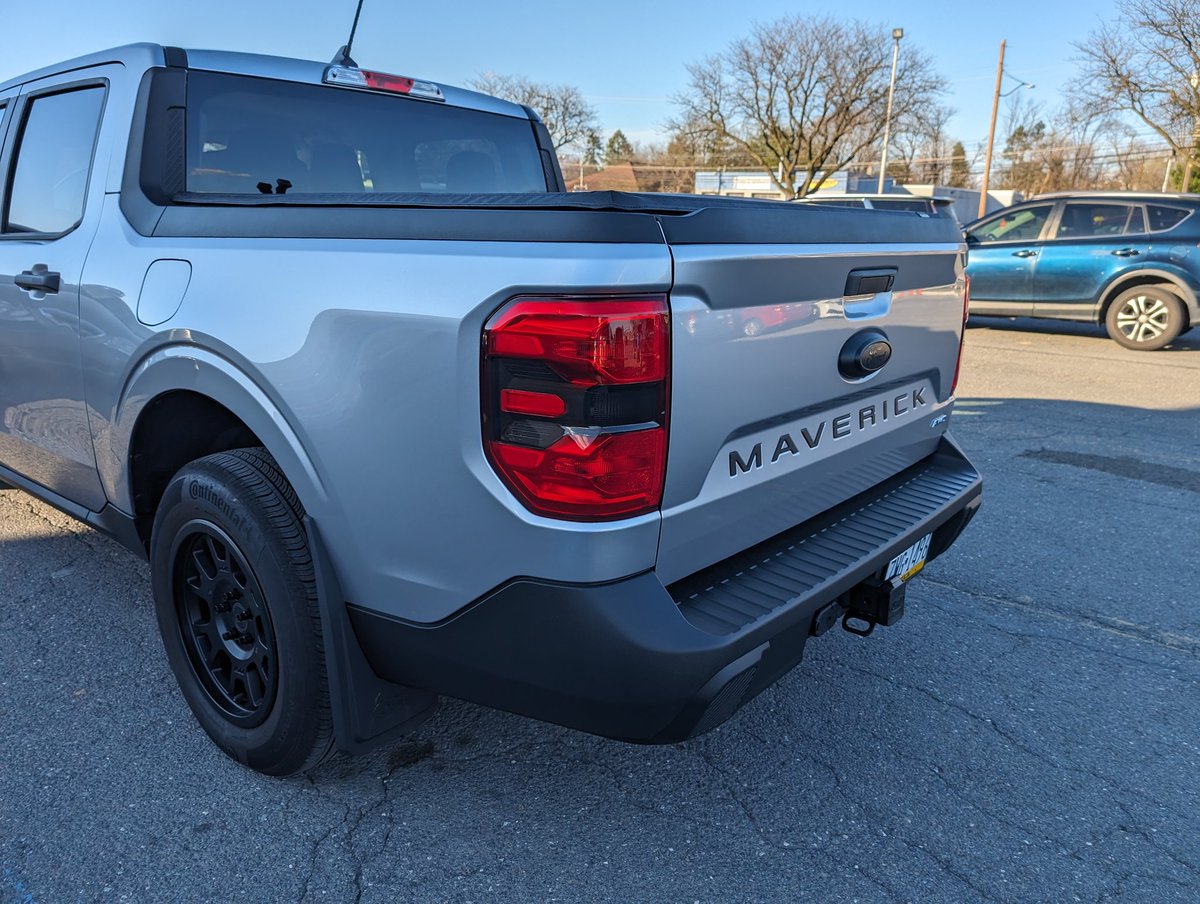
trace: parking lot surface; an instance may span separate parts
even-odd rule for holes
[[[969,331],[954,432],[985,476],[985,507],[958,544],[911,585],[906,618],[864,640],[837,630],[811,642],[804,663],[718,731],[686,744],[659,748],[630,746],[451,701],[411,739],[365,758],[334,760],[310,776],[280,781],[259,776],[226,759],[194,723],[168,671],[152,613],[146,568],[114,544],[16,490],[0,494],[0,901],[593,901],[1197,901],[1200,881],[1200,329],[1158,354],[1127,352],[1089,326],[982,320]]]

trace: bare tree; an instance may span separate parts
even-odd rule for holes
[[[1189,178],[1200,133],[1200,0],[1118,0],[1118,12],[1077,45],[1083,66],[1079,87],[1080,93],[1094,101],[1136,116],[1168,144],[1176,158],[1186,158]]]
[[[906,117],[893,125],[893,137],[890,151],[894,158],[889,163],[889,175],[899,183],[942,183],[948,179],[952,154],[946,126],[955,111],[944,104],[934,102],[911,111]]]
[[[1115,172],[1116,156],[1101,149],[1104,143],[1118,142],[1128,131],[1115,116],[1098,106],[1072,98],[1051,118],[1044,115],[1043,106],[1017,94],[1009,104],[1005,128],[1008,137],[1002,153],[1003,164],[1000,171],[1001,183],[1026,194],[1114,187],[1117,178]]]
[[[530,107],[538,113],[548,129],[556,151],[566,147],[573,147],[586,151],[593,143],[593,137],[598,134],[597,113],[586,101],[579,89],[573,86],[538,83],[523,77],[486,72],[469,81],[469,86],[475,90]]]
[[[884,126],[892,48],[886,30],[859,22],[795,15],[756,27],[750,36],[734,41],[724,53],[689,66],[690,87],[675,99],[682,112],[681,121],[703,124],[715,139],[727,141],[769,173],[780,191],[794,197],[815,191],[817,174],[841,170],[865,149],[879,142]],[[916,47],[906,46],[901,54],[894,99],[894,121],[901,122],[935,100],[945,88],[945,81],[933,71],[929,58]]]

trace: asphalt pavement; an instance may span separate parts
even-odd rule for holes
[[[982,319],[970,328],[953,430],[985,476],[985,507],[958,544],[912,583],[904,620],[863,640],[837,630],[811,642],[802,665],[717,731],[684,745],[650,748],[612,742],[452,701],[412,738],[364,758],[337,758],[308,777],[262,778],[224,758],[194,723],[168,671],[153,617],[146,568],[114,544],[18,491],[0,492],[0,901],[449,901],[1196,902],[1200,891],[1200,329],[1158,354],[1125,351],[1091,327]]]

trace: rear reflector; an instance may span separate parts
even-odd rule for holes
[[[669,326],[666,297],[643,298],[518,298],[497,313],[485,327],[482,390],[484,446],[494,469],[520,501],[534,513],[571,520],[592,521],[629,517],[656,509],[660,505],[665,471]]]
[[[328,66],[322,79],[327,84],[391,93],[431,100],[444,101],[444,96],[439,86],[435,84],[406,77],[342,66]]]
[[[566,403],[561,397],[552,393],[535,392],[509,389],[503,389],[501,393],[500,406],[502,412],[554,418],[562,416],[567,410]]]

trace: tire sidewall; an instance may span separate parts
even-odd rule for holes
[[[274,773],[294,772],[300,765],[288,766],[289,754],[303,759],[308,753],[320,691],[320,658],[315,651],[307,591],[281,543],[273,536],[265,509],[252,494],[238,494],[229,474],[203,459],[173,477],[162,497],[154,524],[150,554],[156,614],[168,659],[177,677],[182,694],[203,728],[226,753],[249,767]],[[274,703],[265,721],[247,729],[229,721],[204,690],[185,649],[174,593],[174,551],[180,531],[196,519],[209,521],[229,535],[245,558],[261,588],[275,633],[278,681]]]
[[[1127,290],[1118,295],[1108,307],[1105,318],[1105,325],[1109,337],[1124,347],[1134,350],[1145,351],[1158,350],[1170,344],[1183,332],[1185,311],[1182,299],[1175,293],[1168,289],[1157,286],[1142,286]],[[1117,326],[1117,315],[1129,299],[1144,295],[1161,300],[1170,310],[1170,319],[1166,330],[1157,338],[1144,342],[1135,342],[1126,337]]]

